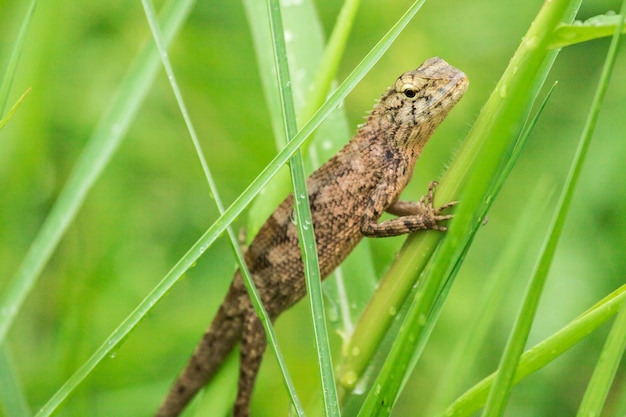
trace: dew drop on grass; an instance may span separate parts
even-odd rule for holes
[[[502,84],[499,88],[499,94],[501,98],[506,98],[506,97],[508,93],[508,87],[506,84]]]

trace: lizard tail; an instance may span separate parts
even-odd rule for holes
[[[235,292],[231,286],[229,293],[219,309],[215,318],[197,346],[191,358],[171,388],[154,417],[175,417],[179,415],[195,395],[208,381],[215,373],[241,337],[242,325],[242,316],[232,303]]]

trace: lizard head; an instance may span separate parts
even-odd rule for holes
[[[380,126],[386,134],[387,138],[399,146],[407,146],[413,148],[419,153],[434,131],[464,94],[468,85],[468,79],[462,71],[450,65],[442,59],[434,57],[425,61],[418,69],[404,73],[398,78],[394,84],[381,98],[372,115],[379,116]]]

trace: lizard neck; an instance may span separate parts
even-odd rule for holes
[[[389,116],[389,114],[380,114],[376,107],[364,125],[362,125],[356,135],[360,140],[360,149],[370,155],[374,152],[380,155],[379,159],[383,161],[389,159],[402,159],[412,168],[422,151],[432,133],[426,128],[429,126],[410,126],[400,125],[394,122]]]

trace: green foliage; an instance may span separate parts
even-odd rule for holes
[[[404,15],[400,5],[347,1],[340,15],[337,2],[282,2],[288,46],[277,62],[290,67],[296,114],[286,118],[293,126],[283,135],[279,94],[274,82],[271,43],[262,1],[203,3],[173,1],[162,7],[161,29],[179,85],[171,84],[188,105],[187,129],[200,143],[189,142],[166,77],[156,78],[160,58],[150,39],[150,30],[140,6],[117,1],[86,5],[62,0],[25,9],[17,1],[6,4],[0,17],[0,67],[6,71],[0,97],[3,103],[23,103],[1,117],[0,146],[0,274],[0,342],[0,397],[5,415],[28,415],[30,407],[43,415],[150,415],[211,318],[231,278],[234,257],[219,236],[227,230],[232,247],[243,210],[304,143],[307,169],[318,165],[345,141],[363,113],[398,74],[437,54],[469,74],[471,89],[427,147],[405,198],[417,199],[455,154],[440,182],[438,201],[461,198],[456,217],[437,251],[440,233],[416,234],[399,250],[403,238],[364,243],[326,284],[328,320],[343,338],[331,337],[332,355],[340,367],[342,415],[470,415],[484,404],[497,373],[466,389],[495,370],[535,256],[549,224],[545,206],[553,208],[572,159],[574,139],[582,129],[606,47],[606,40],[587,41],[614,33],[619,22],[617,15],[590,16],[606,11],[584,3],[578,15],[584,24],[561,23],[551,36],[555,21],[574,19],[574,14],[536,20],[531,30],[543,35],[525,37],[516,55],[512,50],[539,10],[539,3],[524,3],[515,8],[494,2],[431,2],[413,18],[421,3],[416,1]],[[623,103],[626,96],[625,71],[616,70],[611,81],[600,80],[608,95],[585,163],[568,214],[558,214],[564,232],[555,238],[546,281],[535,293],[539,311],[521,315],[527,325],[509,364],[508,382],[496,389],[509,415],[549,416],[591,412],[617,416],[624,411],[616,388],[624,377],[617,366],[623,350],[623,311],[605,344],[603,331],[590,333],[621,310],[623,292],[626,191]],[[308,416],[321,414],[317,363],[309,312],[297,307],[278,321],[277,340]],[[268,354],[256,391],[253,415],[287,415],[288,400],[273,358]],[[237,359],[232,357],[207,391],[195,415],[222,415],[232,404]],[[522,148],[517,140],[546,77],[560,80]],[[254,229],[286,191],[281,187],[266,189],[248,216]],[[332,391],[330,356],[321,346],[320,363],[325,363],[324,392]],[[376,292],[361,323],[356,324],[364,303]],[[418,267],[434,254],[417,286]],[[456,153],[452,152],[469,125],[473,128]],[[206,166],[197,163],[200,144],[206,151]],[[324,51],[323,32],[331,28],[330,47]],[[535,348],[521,355],[526,337]],[[384,276],[381,286],[375,289],[374,276]],[[283,100],[289,98],[289,85],[283,83]],[[27,101],[17,98],[32,85]],[[489,207],[489,224],[479,226]],[[548,49],[566,47],[558,57]],[[334,91],[332,79],[344,80]],[[622,53],[615,66],[625,65]]]

